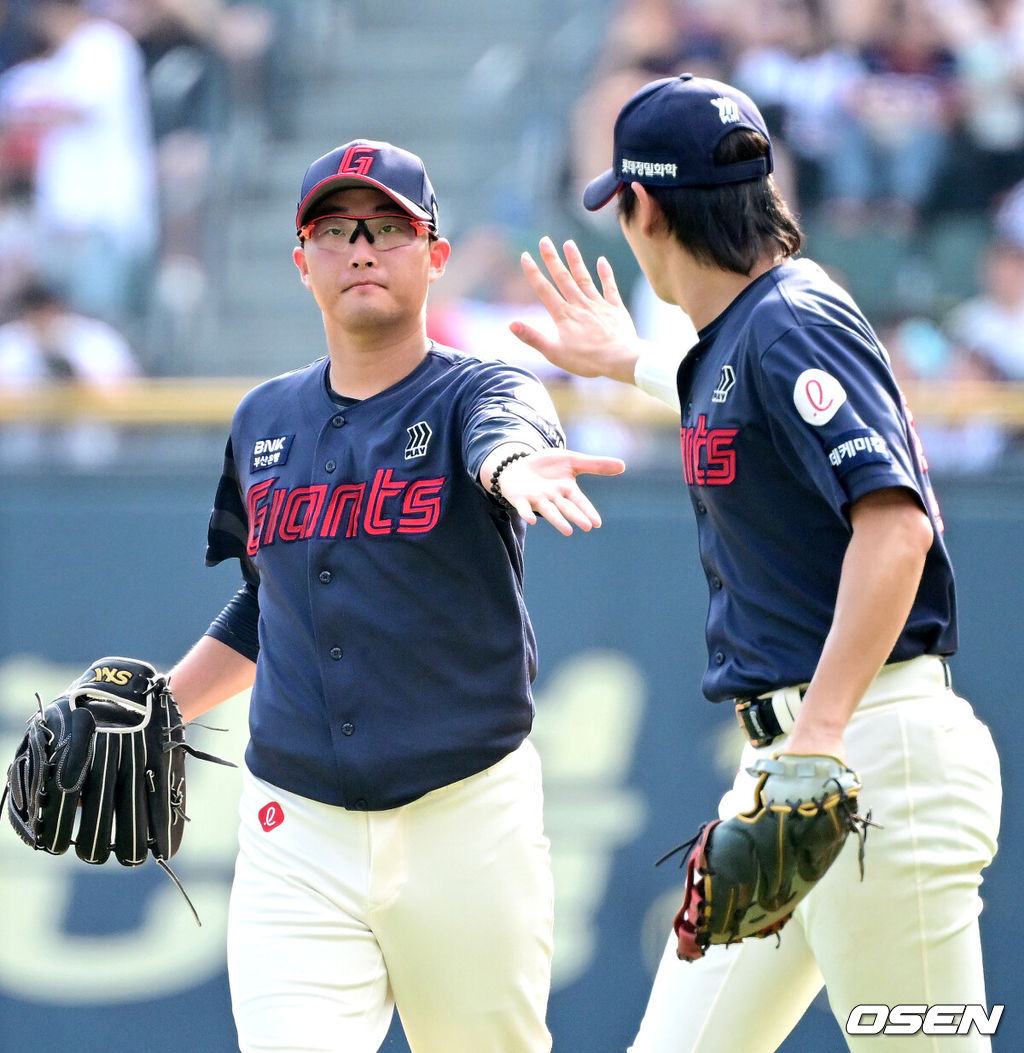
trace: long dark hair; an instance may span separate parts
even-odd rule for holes
[[[765,252],[786,257],[796,254],[803,245],[804,237],[798,222],[779,192],[771,175],[754,180],[711,187],[647,187],[648,191],[663,213],[670,233],[698,260],[747,276]],[[759,133],[738,128],[723,139],[715,153],[715,164],[724,164],[767,155],[768,143]],[[635,211],[636,195],[627,183],[618,194],[619,214],[628,221]]]

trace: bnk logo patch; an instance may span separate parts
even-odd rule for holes
[[[256,441],[253,447],[251,462],[251,471],[258,471],[282,465],[286,463],[294,435],[284,435],[284,436],[264,438]]]

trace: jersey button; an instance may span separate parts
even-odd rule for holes
[[[360,798],[354,801],[354,806],[356,810],[364,811],[368,811],[368,802],[364,798]]]
[[[333,473],[336,469],[337,465],[335,460],[331,459],[325,463],[325,471],[328,473]]]
[[[343,724],[341,729],[343,734],[346,736],[350,736],[354,733],[355,729],[353,724],[349,723]]]
[[[319,581],[324,584],[329,584],[332,580],[332,573],[328,570],[322,570],[319,575]]]
[[[334,660],[340,660],[343,656],[343,652],[342,648],[337,646],[330,649],[329,653],[330,657]]]
[[[340,428],[344,426],[346,422],[345,417],[339,414],[332,418],[331,423],[334,428]]]
[[[695,505],[697,513],[703,515],[707,513],[707,508],[703,501],[698,500]]]
[[[711,587],[719,591],[723,586],[722,580],[716,575],[712,575],[709,580]]]
[[[714,661],[716,665],[720,666],[724,664],[726,660],[726,657],[723,652],[719,651],[714,654]]]

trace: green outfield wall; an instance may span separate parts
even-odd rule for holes
[[[544,523],[530,530],[527,549],[527,588],[540,648],[535,739],[545,764],[547,815],[556,879],[556,962],[550,1017],[556,1053],[622,1053],[633,1036],[682,885],[679,869],[652,864],[711,814],[741,747],[732,715],[699,696],[705,590],[696,556],[689,502],[674,471],[648,470],[587,484],[606,521],[602,530],[565,539]],[[0,834],[0,1049],[113,1053],[144,1048],[150,1053],[219,1053],[236,1049],[224,968],[224,929],[234,854],[237,772],[198,763],[190,767],[190,828],[174,865],[204,920],[197,929],[174,887],[154,864],[129,871],[113,863],[100,868],[28,851],[5,822]],[[48,699],[90,660],[105,654],[132,655],[167,667],[200,635],[239,582],[235,566],[203,567],[205,530],[218,462],[197,465],[169,460],[149,471],[5,472],[0,519],[0,756],[9,757],[39,694]],[[952,664],[956,685],[992,728],[1003,757],[1007,800],[1024,797],[1018,759],[1024,751],[1021,602],[1024,591],[1024,480],[956,476],[936,481],[950,548],[958,568],[963,648]],[[983,886],[989,1002],[1006,1004],[994,1049],[1024,1049],[1024,999],[1015,980],[1020,937],[1019,874],[1024,868],[1024,829],[1019,814],[1004,815],[1002,849]],[[844,1047],[823,1002],[815,1005],[784,1048],[789,1053],[817,1053]],[[230,730],[192,734],[198,744],[240,760],[245,741],[245,698],[226,703],[214,721]],[[407,1048],[396,1026],[384,1049],[397,1053]]]

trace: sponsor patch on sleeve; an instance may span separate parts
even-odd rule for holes
[[[794,386],[793,397],[796,408],[802,418],[808,423],[814,426],[822,426],[830,421],[847,399],[846,391],[838,379],[821,369],[808,369],[801,373]]]
[[[892,457],[885,439],[871,429],[860,429],[840,435],[828,453],[828,460],[840,478],[855,469],[871,463],[892,463]]]
[[[253,472],[279,466],[286,463],[294,435],[281,436],[264,438],[256,441],[253,447],[250,467]]]

